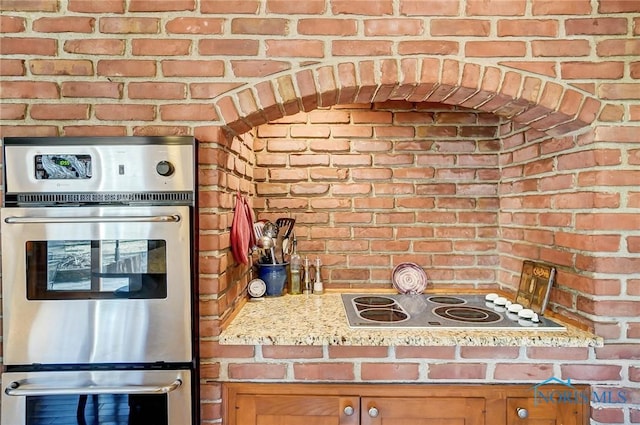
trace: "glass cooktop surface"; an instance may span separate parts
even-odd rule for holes
[[[517,316],[518,314],[509,312],[505,306],[499,306],[490,301],[486,301],[484,295],[437,295],[419,294],[415,295],[403,294],[342,294],[342,300],[350,327],[355,328],[435,328],[446,329],[469,328],[496,329],[563,330],[567,328],[541,315],[538,322]]]

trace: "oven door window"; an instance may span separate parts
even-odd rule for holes
[[[34,300],[74,299],[115,299],[119,298],[140,299],[150,299],[167,298],[167,267],[166,244],[164,240],[90,240],[64,241],[48,240],[50,241],[30,241],[26,242],[27,274],[27,299]]]
[[[137,395],[115,394],[101,394],[97,395],[68,395],[30,396],[26,397],[26,425],[74,424],[81,425],[104,425],[108,424],[135,425],[168,425],[168,415],[167,394],[149,394]]]

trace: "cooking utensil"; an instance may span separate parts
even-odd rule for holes
[[[259,221],[254,223],[253,224],[253,228],[256,240],[260,239],[263,235],[263,230],[265,222],[263,221]]]
[[[293,228],[295,224],[295,219],[290,217],[285,217],[281,218],[276,219],[276,225],[277,225],[279,229],[284,227],[285,231],[283,237],[284,238],[288,238],[293,230]]]
[[[269,237],[273,238],[277,237],[278,229],[277,225],[269,221],[268,221],[264,223],[263,230],[263,235],[269,236]]]
[[[278,262],[283,264],[284,260],[283,243],[284,239],[284,235],[286,231],[286,227],[278,227],[278,233],[275,239],[275,248],[276,254],[278,257]]]

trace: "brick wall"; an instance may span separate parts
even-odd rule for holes
[[[347,105],[299,113],[259,127],[254,145],[257,167],[255,177],[259,216],[273,220],[280,216],[292,216],[297,220],[295,229],[300,255],[321,259],[323,280],[329,288],[355,288],[389,287],[392,267],[403,261],[411,261],[428,268],[430,281],[436,285],[496,285],[498,263],[498,185],[500,174],[498,168],[500,119],[492,114],[485,114],[441,104],[390,101],[385,103]]]
[[[594,405],[593,424],[640,423],[638,352],[640,333],[640,228],[639,217],[640,23],[638,4],[631,1],[370,0],[108,1],[4,0],[0,5],[0,136],[149,135],[192,134],[200,140],[200,286],[203,423],[219,422],[219,380],[231,379],[319,380],[318,370],[328,363],[352,372],[354,380],[431,381],[470,379],[527,382],[551,375],[606,387],[627,389],[632,396],[626,405]],[[233,263],[228,246],[235,191],[246,192],[259,212],[268,218],[288,209],[300,220],[301,248],[326,261],[325,277],[333,286],[384,284],[386,268],[406,257],[425,264],[434,283],[481,284],[496,280],[500,285],[513,286],[522,258],[537,258],[557,264],[560,270],[552,308],[592,327],[608,341],[603,349],[565,350],[434,348],[323,348],[221,347],[215,343],[221,327],[245,289],[247,270]],[[276,366],[245,366],[257,362]]]

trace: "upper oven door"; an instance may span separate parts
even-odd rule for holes
[[[115,363],[191,362],[191,291],[189,206],[156,206],[152,207],[69,207],[47,208],[3,208],[1,215],[2,266],[3,272],[3,341],[5,365]]]

